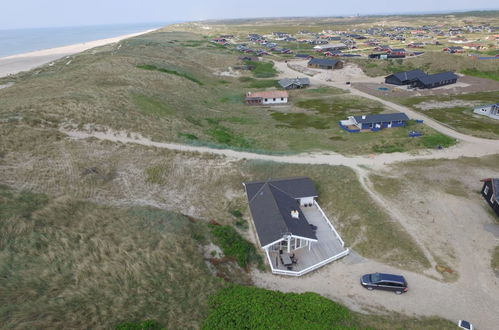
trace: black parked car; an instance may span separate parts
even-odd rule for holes
[[[372,274],[367,274],[362,276],[360,281],[362,286],[369,290],[377,289],[391,291],[395,292],[397,294],[401,294],[408,290],[407,283],[404,277],[400,275],[387,274],[381,273],[374,273]]]

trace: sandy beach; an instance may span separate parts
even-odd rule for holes
[[[154,29],[120,36],[81,43],[65,46],[19,54],[0,58],[0,77],[6,76],[20,72],[30,70],[58,59],[96,47],[118,42],[122,40],[150,32],[154,31]]]

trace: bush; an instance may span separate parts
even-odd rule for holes
[[[134,322],[129,322],[121,324],[116,326],[116,330],[157,330],[166,329],[160,325],[157,321],[151,320],[144,320],[146,321]]]
[[[349,325],[352,321],[352,316],[349,310],[345,307],[315,293],[284,293],[277,291],[271,291],[259,288],[235,285],[223,289],[209,300],[210,311],[208,317],[203,324],[202,329],[350,329]]]
[[[238,263],[241,267],[246,267],[251,263],[256,263],[260,268],[264,265],[261,257],[257,252],[253,244],[243,238],[234,228],[230,226],[210,225],[211,232],[215,238],[216,244],[220,246],[225,255],[236,259]]]

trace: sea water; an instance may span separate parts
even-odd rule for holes
[[[74,44],[102,39],[110,38],[157,28],[167,25],[169,23],[152,23],[130,24],[67,27],[45,28],[14,29],[8,30],[0,30],[0,57],[2,57],[44,49],[59,47]]]

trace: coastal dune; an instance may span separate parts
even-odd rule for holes
[[[118,42],[125,39],[137,36],[154,31],[154,29],[144,31],[110,38],[109,38],[59,47],[19,54],[0,58],[0,78],[23,71],[27,71],[64,57],[85,51],[92,48]]]

